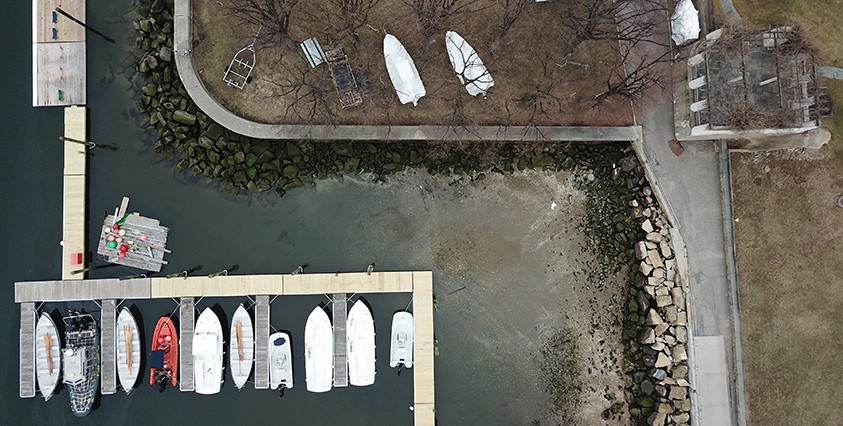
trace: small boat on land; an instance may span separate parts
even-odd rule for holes
[[[218,317],[210,308],[206,308],[199,317],[196,323],[195,328],[192,351],[194,362],[194,391],[199,394],[215,394],[220,392],[222,382],[223,356],[223,337],[221,324]]]
[[[243,388],[251,373],[254,356],[254,332],[251,319],[247,311],[241,303],[233,315],[230,333],[229,364],[235,385],[239,389]]]
[[[289,334],[285,332],[276,332],[269,336],[269,356],[270,388],[274,390],[278,389],[293,388],[293,377],[291,347],[291,343]]]
[[[123,389],[127,394],[131,392],[137,381],[140,367],[140,350],[141,350],[138,326],[134,318],[128,308],[124,307],[118,316],[117,321],[117,354],[116,352],[118,378]]]
[[[53,395],[60,376],[61,364],[61,343],[55,324],[50,316],[46,313],[42,313],[36,325],[36,338],[35,342],[36,350],[36,363],[37,379],[40,392],[47,402]]]
[[[354,386],[368,386],[374,384],[376,371],[375,366],[375,333],[373,317],[368,306],[359,299],[352,307],[347,317],[347,345],[348,351],[347,355],[349,382]]]
[[[66,327],[66,344],[63,354],[63,363],[64,367],[63,382],[67,387],[70,395],[71,408],[74,415],[78,417],[86,416],[90,412],[99,387],[99,331],[96,320],[89,314],[77,311],[72,311],[64,320]]]
[[[475,96],[481,94],[485,96],[489,89],[494,86],[494,82],[488,70],[476,52],[458,33],[451,31],[447,31],[445,37],[446,47],[451,64],[459,79],[470,95]]]
[[[426,95],[426,91],[420,77],[414,62],[404,47],[396,37],[390,34],[386,34],[384,40],[384,54],[387,70],[394,87],[402,104],[412,102],[415,107],[419,99]]]
[[[328,316],[322,308],[317,306],[308,317],[305,327],[305,335],[306,387],[309,392],[328,392],[333,386],[333,364],[334,360],[333,347],[333,329]]]
[[[408,312],[401,311],[394,314],[392,324],[390,354],[390,367],[395,367],[412,368],[413,364],[413,315]]]
[[[163,391],[168,383],[172,386],[177,386],[177,380],[179,353],[177,332],[171,318],[167,316],[162,316],[157,323],[152,340],[151,351],[149,360],[150,364],[150,378],[149,383],[153,386],[157,384],[160,386],[159,391]]]

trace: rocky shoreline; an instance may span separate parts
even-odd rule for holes
[[[227,131],[199,110],[187,94],[174,68],[172,0],[141,0],[137,10],[142,17],[132,21],[138,36],[135,43],[143,52],[136,69],[146,80],[135,85],[141,93],[140,108],[148,119],[142,124],[156,135],[151,148],[175,162],[178,171],[187,171],[215,182],[233,195],[273,191],[279,196],[319,180],[342,174],[369,174],[375,181],[408,168],[424,169],[433,174],[464,175],[471,179],[483,180],[486,173],[510,173],[527,169],[572,171],[587,196],[587,216],[582,226],[589,239],[589,248],[602,258],[600,267],[589,272],[598,292],[605,278],[626,268],[631,270],[623,325],[626,352],[622,367],[627,378],[626,399],[631,420],[637,424],[688,424],[690,407],[687,377],[687,335],[684,293],[676,275],[676,267],[667,223],[653,198],[641,168],[630,148],[617,144],[529,143],[466,143],[445,141],[396,143],[277,141],[253,139]],[[605,414],[608,418],[624,408],[615,401]]]

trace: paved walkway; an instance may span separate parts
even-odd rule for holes
[[[432,140],[489,141],[561,141],[584,142],[615,141],[627,142],[639,137],[635,127],[528,126],[361,126],[339,125],[277,125],[253,122],[238,116],[225,108],[212,98],[203,85],[193,65],[190,52],[192,47],[191,12],[190,0],[175,0],[174,46],[177,71],[189,95],[200,109],[220,125],[237,133],[260,139],[363,140],[419,141]]]

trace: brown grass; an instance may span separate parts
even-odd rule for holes
[[[621,102],[598,111],[590,109],[588,99],[603,89],[608,74],[617,59],[611,44],[594,42],[583,45],[569,58],[560,57],[565,35],[560,35],[556,22],[564,11],[565,1],[531,5],[496,50],[489,49],[496,39],[501,10],[496,0],[481,0],[473,12],[457,16],[447,28],[457,30],[474,47],[489,69],[496,82],[487,99],[470,97],[460,84],[450,65],[444,45],[444,32],[427,39],[422,37],[413,11],[400,0],[382,0],[370,17],[369,22],[374,29],[365,27],[360,30],[358,46],[350,37],[334,41],[342,43],[353,67],[364,70],[372,90],[361,106],[341,110],[326,65],[307,71],[309,81],[315,81],[328,93],[336,123],[361,124],[461,124],[617,125],[630,124],[631,118],[628,102]],[[253,120],[270,123],[301,122],[330,122],[325,116],[302,119],[287,112],[290,99],[278,97],[278,87],[271,82],[283,80],[285,69],[308,67],[300,51],[258,45],[257,64],[253,72],[253,81],[243,91],[227,87],[221,78],[235,52],[249,43],[257,28],[242,27],[217,1],[194,1],[194,62],[208,90],[226,107]],[[395,34],[413,58],[428,92],[416,107],[400,104],[390,82],[383,60],[382,48],[383,31]],[[316,0],[300,0],[291,19],[291,35],[296,41],[316,36],[326,50],[332,35],[323,33],[324,26],[306,16]],[[518,100],[545,88],[550,95],[540,99],[545,112],[538,112]],[[588,68],[573,65],[565,60],[587,64]]]
[[[840,332],[843,326],[843,210],[834,206],[837,196],[843,195],[843,92],[843,81],[825,80],[834,101],[836,113],[823,121],[833,132],[832,142],[817,153],[790,152],[759,155],[733,155],[733,181],[736,223],[735,229],[741,301],[742,334],[749,425],[790,424],[794,425],[837,424],[840,418],[839,408],[843,403],[843,388],[837,385],[843,380],[843,339]],[[843,44],[839,40],[843,19],[840,0],[821,0],[813,2],[798,2],[783,0],[734,0],[739,12],[754,24],[769,25],[796,22],[805,28],[820,53],[820,63],[843,66]]]

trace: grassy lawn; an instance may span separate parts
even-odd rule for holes
[[[832,142],[817,152],[791,152],[733,155],[733,182],[738,271],[741,296],[741,313],[748,420],[749,425],[795,425],[838,424],[843,403],[843,388],[837,385],[843,380],[843,337],[840,332],[843,326],[843,210],[834,205],[843,190],[843,81],[825,80],[835,102],[835,114],[823,121],[832,131]],[[817,0],[810,2],[779,0],[734,0],[743,18],[760,25],[798,22],[808,31],[821,55],[820,63],[843,66],[843,44],[839,39],[843,21],[839,0]]]
[[[586,42],[568,57],[561,53],[567,43],[558,23],[567,2],[531,3],[505,38],[496,43],[502,11],[499,0],[480,0],[472,6],[473,11],[454,16],[444,28],[458,31],[476,50],[496,81],[487,98],[469,96],[453,72],[445,50],[444,31],[427,38],[422,36],[416,15],[402,0],[381,0],[369,16],[369,26],[358,29],[358,39],[333,33],[313,15],[316,0],[300,0],[291,17],[290,32],[293,39],[298,41],[315,36],[325,49],[341,42],[352,66],[364,73],[370,89],[361,106],[341,110],[326,64],[310,70],[298,46],[276,47],[257,44],[257,63],[253,72],[253,81],[243,91],[225,86],[221,78],[235,52],[250,43],[257,29],[242,25],[217,1],[194,1],[194,62],[210,93],[226,107],[253,120],[270,123],[431,124],[461,124],[618,125],[630,124],[632,120],[628,101],[614,101],[599,111],[590,109],[589,98],[603,90],[608,75],[618,60],[610,42]],[[416,64],[427,92],[416,107],[400,104],[387,74],[383,56],[383,32],[394,34],[404,45]],[[313,109],[312,97],[281,96],[283,86],[295,81],[305,81],[322,91],[325,102]],[[529,104],[521,100],[540,93],[537,103]]]

